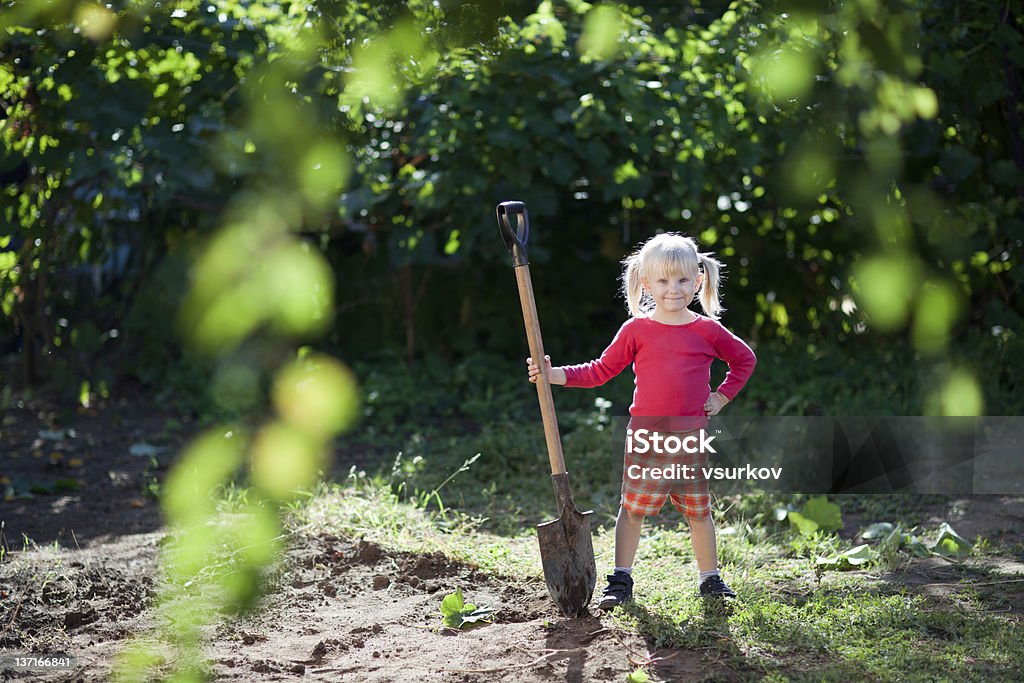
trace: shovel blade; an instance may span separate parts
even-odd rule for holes
[[[538,525],[538,536],[544,574],[549,594],[565,616],[573,618],[585,615],[595,587],[596,577],[596,566],[592,542],[590,518],[592,511],[579,512],[573,504],[563,507],[561,517]]]

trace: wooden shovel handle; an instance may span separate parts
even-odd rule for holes
[[[505,243],[513,257],[514,267],[531,357],[540,369],[536,383],[551,471],[554,476],[566,472],[554,404],[549,382],[540,326],[535,302],[527,257],[527,245],[529,233],[529,225],[525,205],[521,202],[503,202],[497,207],[498,221]],[[514,216],[517,223],[517,229],[513,228],[509,219]]]

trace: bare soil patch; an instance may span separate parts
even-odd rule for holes
[[[658,678],[698,680],[713,673],[716,680],[738,680],[740,675],[694,651],[654,647],[642,637],[606,626],[597,616],[572,620],[561,617],[538,580],[520,582],[489,576],[439,555],[414,555],[387,551],[377,545],[327,536],[296,538],[288,551],[277,589],[247,618],[228,618],[211,629],[207,653],[216,680],[348,679],[372,681],[417,680],[475,681],[621,680],[640,664],[649,664]],[[78,659],[75,669],[18,674],[27,681],[108,681],[116,654],[130,636],[153,628],[149,611],[161,533],[150,533],[101,542],[82,550],[41,549],[20,554],[0,567],[0,581],[10,588],[0,613],[0,647],[9,652],[70,655]],[[442,627],[439,607],[442,596],[460,587],[471,601],[496,609],[494,622],[461,632]]]
[[[41,397],[10,408],[0,415],[0,547],[10,551],[24,549],[27,539],[39,546],[54,544],[69,548],[87,547],[93,540],[159,530],[161,522],[157,501],[149,494],[148,485],[161,479],[172,459],[197,429],[189,415],[183,415],[138,393],[75,410],[58,408],[53,401]]]

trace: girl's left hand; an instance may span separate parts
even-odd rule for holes
[[[729,401],[724,395],[718,392],[714,392],[709,397],[705,403],[704,408],[706,415],[711,416],[717,415]]]

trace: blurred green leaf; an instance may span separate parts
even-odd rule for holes
[[[577,43],[577,47],[583,61],[596,60],[605,60],[614,57],[619,51],[620,32],[622,27],[621,12],[616,6],[603,4],[595,6],[586,13],[581,35]]]
[[[803,515],[817,523],[818,527],[826,531],[835,531],[843,528],[840,507],[823,496],[817,496],[807,501],[802,510]]]
[[[960,313],[960,301],[956,289],[948,283],[928,281],[923,284],[914,317],[913,334],[914,345],[920,350],[931,353],[935,353],[945,349],[949,342],[952,329]]]
[[[809,92],[814,83],[813,64],[811,56],[805,52],[789,46],[768,50],[757,57],[753,73],[753,82],[763,95],[773,102],[781,102],[802,97]]]
[[[232,429],[219,428],[208,431],[195,440],[182,455],[168,475],[164,488],[162,506],[170,524],[181,527],[190,527],[207,516],[212,509],[214,490],[241,466],[243,459],[244,438]]]
[[[254,485],[271,500],[289,500],[301,491],[310,489],[316,481],[317,473],[324,468],[326,457],[324,445],[320,440],[292,424],[281,422],[275,422],[266,426],[255,436],[251,453],[251,476]]]
[[[944,385],[937,393],[938,410],[932,409],[932,414],[938,414],[950,416],[973,416],[982,415],[984,410],[984,398],[979,383],[973,373],[961,368],[952,371]]]
[[[919,266],[916,258],[908,254],[894,254],[865,259],[855,266],[854,280],[858,297],[869,317],[871,325],[880,331],[891,331],[901,326],[908,317],[910,306],[919,284]]]
[[[351,425],[357,414],[359,406],[356,379],[352,372],[338,361],[323,354],[309,354],[304,357],[294,361],[280,371],[274,383],[273,396],[274,405],[281,416],[305,432],[321,438],[328,438]]]

